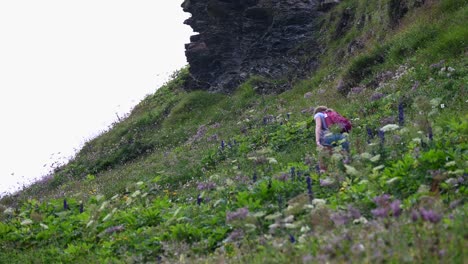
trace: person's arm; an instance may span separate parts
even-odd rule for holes
[[[320,137],[322,130],[322,124],[321,119],[318,115],[315,119],[316,125],[315,129],[316,143],[318,147],[322,147],[322,145],[320,143]]]

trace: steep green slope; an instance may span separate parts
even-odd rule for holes
[[[187,74],[186,68],[175,74],[174,79],[143,100],[128,117],[86,144],[72,161],[56,171],[50,180],[35,184],[17,195],[3,198],[0,231],[0,263],[71,262],[111,263],[158,262],[180,263],[207,262],[258,263],[373,262],[463,263],[467,256],[468,234],[466,230],[468,166],[468,125],[467,76],[468,2],[451,0],[431,1],[361,1],[344,1],[324,15],[319,38],[323,45],[321,67],[309,79],[297,82],[292,90],[278,95],[257,95],[254,90],[266,82],[274,85],[276,81],[253,77],[232,95],[212,94],[201,91],[187,92],[180,89]],[[314,125],[309,108],[324,104],[339,111],[353,121],[353,129],[350,135],[352,161],[346,165],[338,152],[328,159],[328,171],[322,175],[316,171],[318,154],[314,144]]]

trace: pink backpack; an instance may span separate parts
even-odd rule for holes
[[[352,128],[352,125],[350,121],[346,118],[342,116],[338,113],[333,111],[326,112],[327,116],[327,118],[325,118],[327,128],[335,124],[339,125],[342,129],[341,133],[345,132],[349,133]]]

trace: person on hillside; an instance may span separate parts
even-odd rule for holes
[[[327,153],[331,155],[335,147],[340,146],[344,153],[344,162],[349,164],[349,143],[347,137],[347,131],[340,129],[337,131],[333,131],[334,129],[330,126],[334,125],[330,120],[329,114],[336,111],[325,106],[317,106],[314,111],[314,119],[316,123],[315,131],[316,143],[319,150],[319,167],[322,172],[326,171],[326,167],[323,161],[323,152]]]

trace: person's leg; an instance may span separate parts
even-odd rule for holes
[[[341,146],[341,150],[340,152],[343,156],[344,157],[343,161],[345,164],[349,164],[350,162],[349,142],[347,136],[343,134],[333,134],[326,136],[324,139],[324,145],[330,147],[330,151],[333,147]]]
[[[320,173],[323,173],[327,171],[327,162],[330,158],[332,154],[332,147],[324,146],[325,147],[318,148],[317,152],[318,154],[318,162]]]

